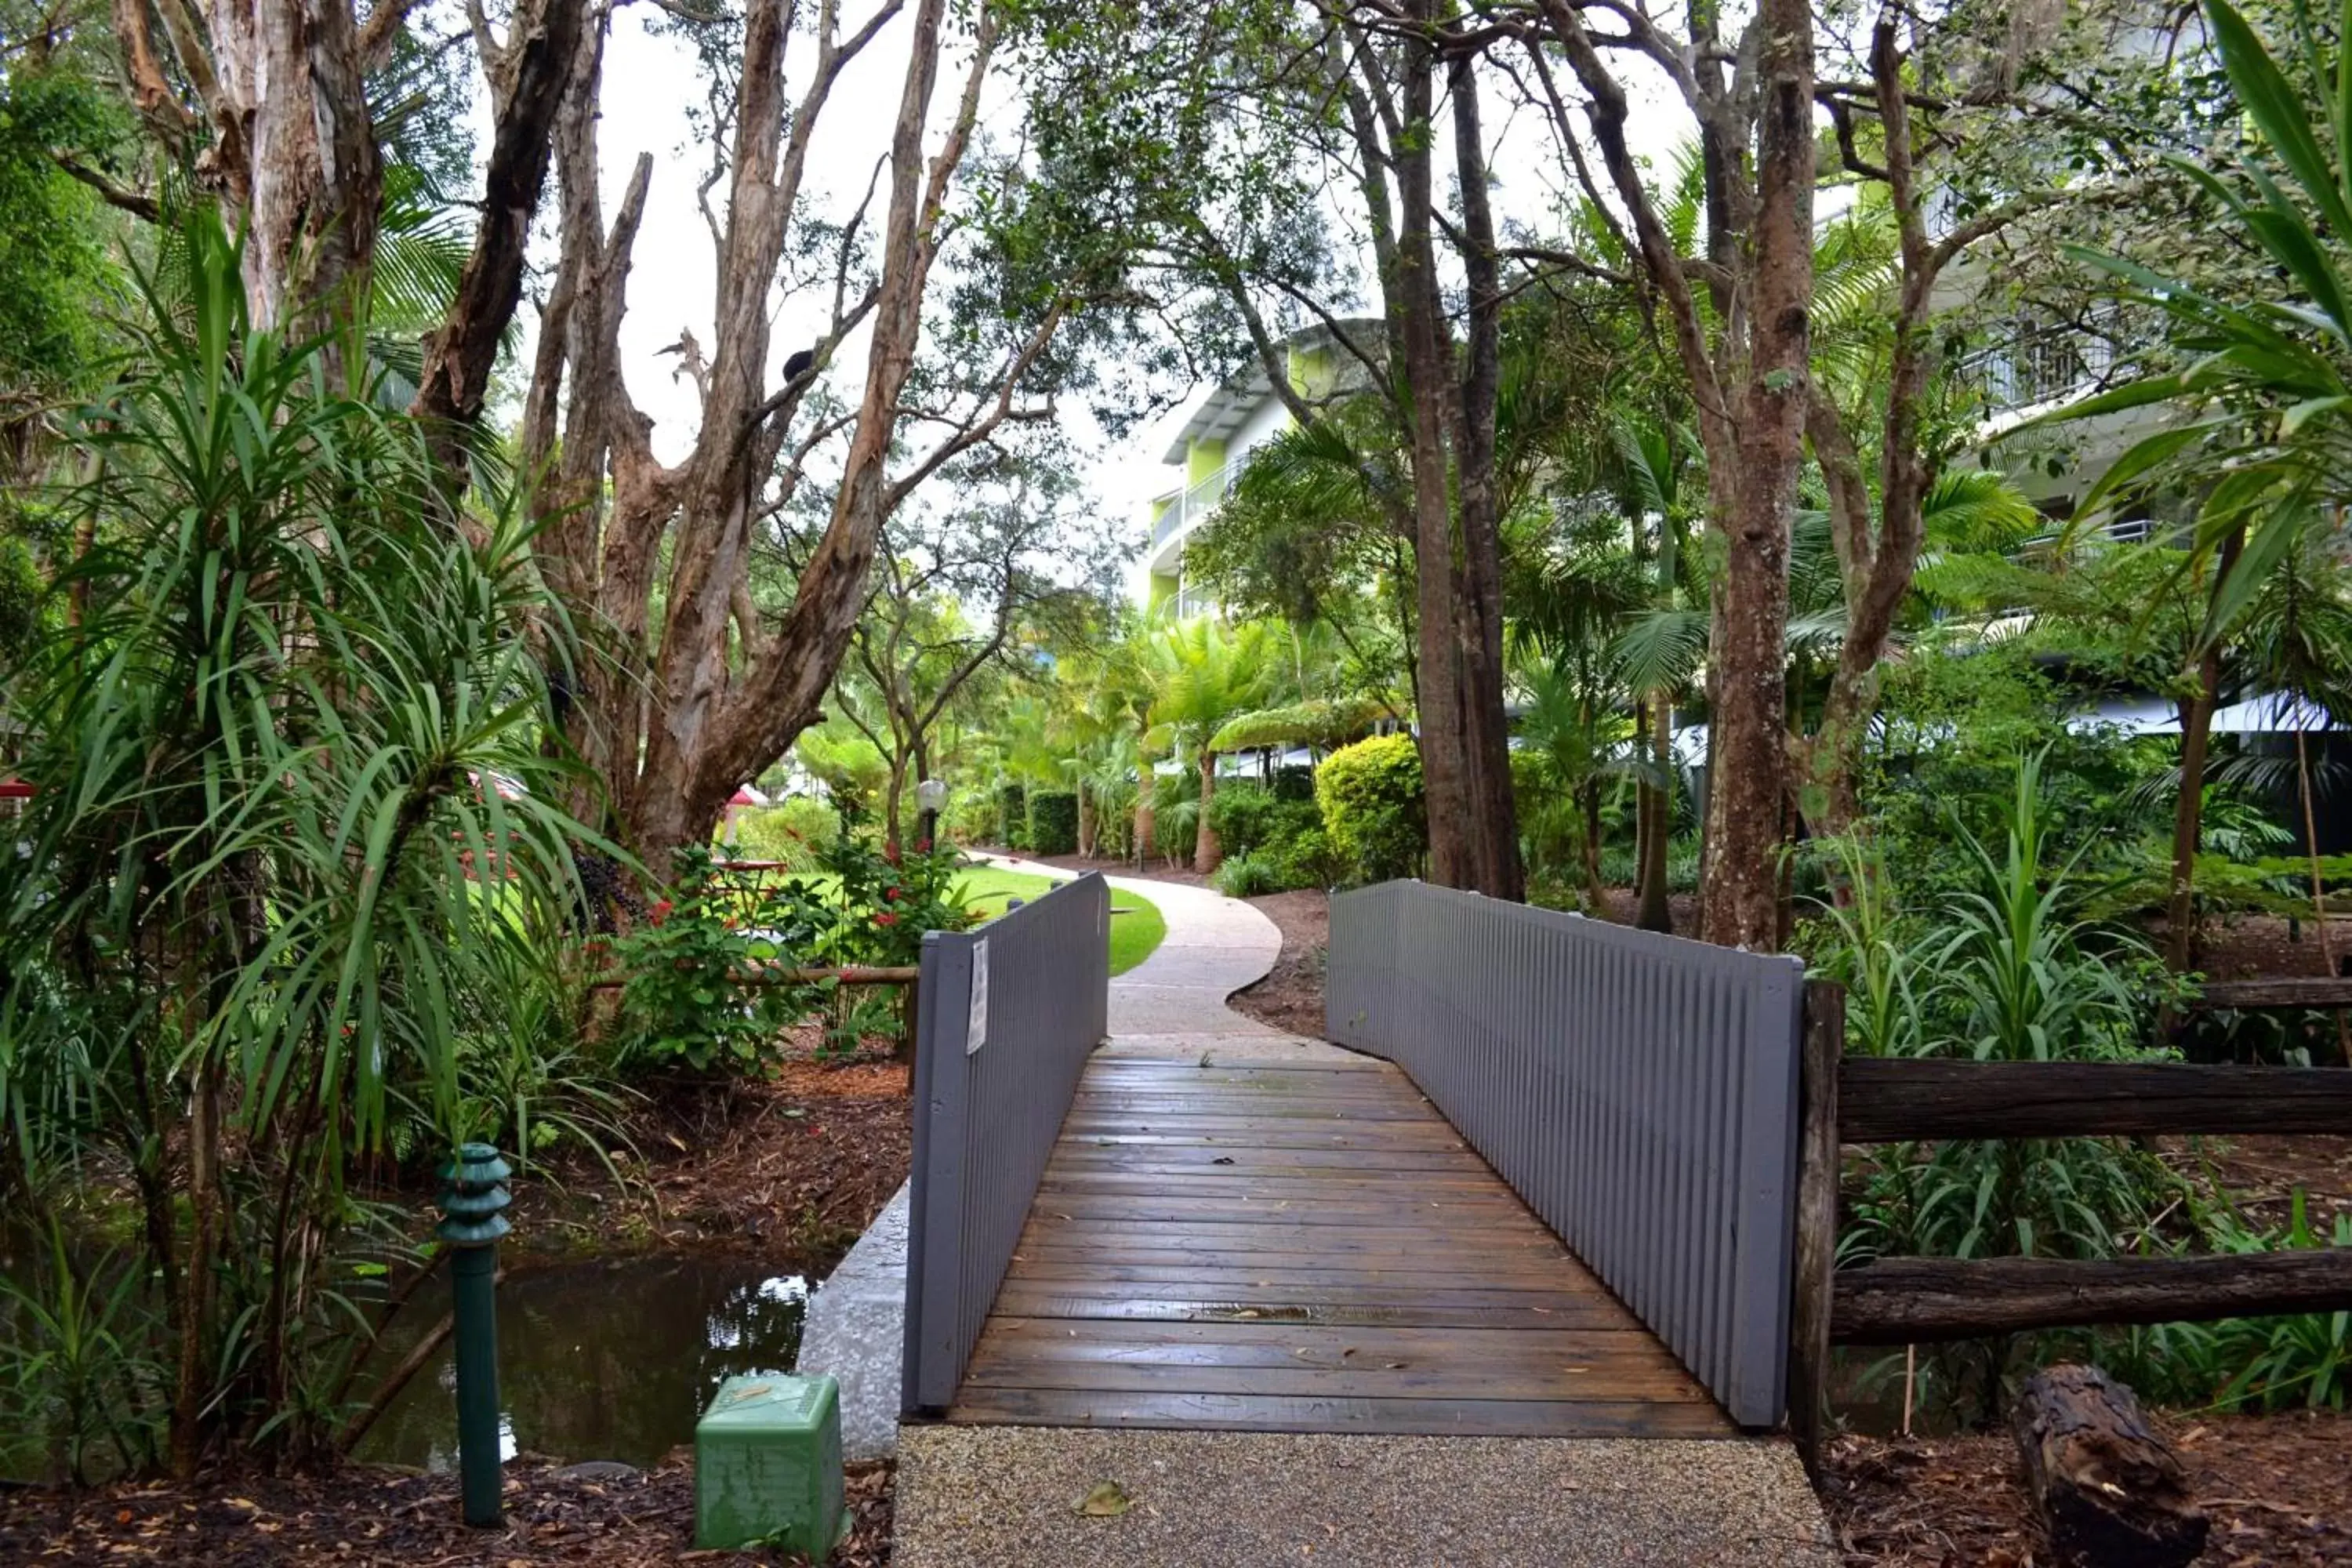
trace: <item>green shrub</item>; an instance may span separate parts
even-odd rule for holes
[[[1328,837],[1318,822],[1289,837],[1268,852],[1281,889],[1329,887],[1343,879],[1348,869],[1344,861],[1333,849]]]
[[[1001,805],[994,791],[982,793],[953,792],[940,819],[940,833],[943,841],[953,844],[982,844],[1004,842],[1001,827]]]
[[[1422,770],[1415,743],[1409,735],[1374,737],[1341,749],[1325,760],[1316,773],[1316,789],[1325,831],[1332,848],[1360,880],[1376,881],[1413,875],[1421,863],[1426,842]]]
[[[1276,860],[1270,855],[1244,853],[1223,859],[1212,879],[1218,890],[1231,898],[1246,898],[1284,890]]]
[[[1226,782],[1211,799],[1210,821],[1227,854],[1250,854],[1265,851],[1279,853],[1289,841],[1304,832],[1321,829],[1320,811],[1310,799],[1288,799],[1275,790],[1252,783]]]
[[[815,870],[838,837],[838,816],[829,805],[814,797],[797,796],[778,801],[770,806],[745,811],[737,820],[730,859],[778,861],[796,872]]]
[[[1001,785],[996,793],[997,811],[994,832],[999,841],[1008,847],[1026,847],[1028,837],[1028,816],[1024,786],[1017,782],[1010,782]]]
[[[1077,832],[1077,795],[1072,791],[1036,791],[1028,796],[1028,823],[1027,847],[1034,853],[1044,855],[1066,855],[1076,851]]]

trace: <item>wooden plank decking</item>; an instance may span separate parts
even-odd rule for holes
[[[1716,1436],[1733,1430],[1706,1393],[1518,1200],[1394,1067],[1368,1058],[1218,1064],[1098,1056],[1087,1068],[1013,1262],[948,1419],[970,1423],[1531,1436]]]

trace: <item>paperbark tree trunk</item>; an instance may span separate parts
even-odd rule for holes
[[[799,101],[786,100],[784,53],[796,33],[788,0],[752,0],[747,10],[734,104],[712,357],[698,375],[703,416],[693,450],[674,468],[654,458],[648,421],[621,383],[615,348],[629,256],[649,169],[643,164],[609,237],[601,229],[594,189],[594,129],[603,26],[580,58],[559,124],[558,163],[565,183],[564,245],[526,422],[526,451],[554,456],[562,480],[549,500],[578,510],[551,537],[552,575],[606,656],[581,679],[572,732],[607,779],[620,833],[657,869],[676,847],[707,838],[734,789],[781,756],[818,714],[862,609],[881,526],[919,479],[1012,417],[1014,393],[1050,342],[1063,308],[1048,311],[971,418],[896,479],[887,468],[920,334],[924,292],[944,237],[949,184],[968,146],[997,31],[992,11],[978,12],[971,68],[946,137],[927,163],[923,147],[946,23],[946,0],[916,0],[896,122],[877,184],[887,179],[887,209],[872,246],[879,275],[861,295],[849,285],[855,245],[844,241],[832,323],[816,353],[819,363],[856,327],[871,322],[865,374],[825,529],[803,564],[791,605],[773,625],[750,605],[746,587],[755,531],[810,373],[769,391],[772,298],[817,121],[844,68],[897,12],[887,6],[846,37],[828,7],[814,27],[815,58]],[[667,554],[657,638],[653,622],[654,574]],[[566,374],[572,379],[559,441],[555,416]]]
[[[1720,944],[1764,950],[1777,944],[1787,764],[1785,670],[1789,541],[1809,395],[1808,357],[1811,294],[1812,18],[1802,0],[1762,0],[1737,48],[1715,37],[1716,12],[1695,6],[1693,37],[1679,51],[1643,12],[1633,17],[1652,58],[1661,60],[1698,126],[1707,213],[1707,255],[1696,265],[1680,254],[1654,204],[1627,137],[1631,103],[1575,0],[1539,0],[1547,31],[1584,91],[1600,173],[1577,152],[1576,173],[1605,216],[1621,208],[1631,221],[1625,238],[1670,326],[1707,458],[1709,529],[1723,542],[1723,576],[1710,602],[1708,789],[1701,876],[1700,935]],[[1581,146],[1566,99],[1556,89],[1547,52],[1537,43],[1528,58],[1562,142]],[[1704,278],[1712,309],[1703,311],[1693,290],[1693,277]]]
[[[513,9],[506,41],[499,45],[484,27],[478,39],[493,105],[494,127],[477,232],[446,322],[428,341],[415,408],[454,489],[463,490],[466,473],[462,432],[478,422],[503,335],[520,303],[529,236],[546,180],[557,116],[579,47],[586,0],[521,0]]]
[[[1403,352],[1403,417],[1412,468],[1412,517],[1416,559],[1418,642],[1417,733],[1428,826],[1431,880],[1446,887],[1476,887],[1480,860],[1470,826],[1477,805],[1464,715],[1463,621],[1444,420],[1452,377],[1450,347],[1442,341],[1433,241],[1432,150],[1435,59],[1428,31],[1434,26],[1434,0],[1416,0],[1407,7],[1407,20],[1422,28],[1401,46],[1402,132],[1390,153],[1397,173],[1399,221],[1386,305]]]

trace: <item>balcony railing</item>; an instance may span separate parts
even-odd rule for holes
[[[1153,549],[1207,516],[1223,500],[1233,468],[1227,465],[1208,475],[1178,496],[1155,521],[1151,542]]]
[[[2109,339],[2071,325],[2023,322],[2007,339],[1969,355],[1966,371],[1979,384],[1992,413],[2003,414],[2049,404],[2087,388],[2106,376],[2116,367],[2116,346]]]

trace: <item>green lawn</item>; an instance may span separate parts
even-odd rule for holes
[[[1136,967],[1155,950],[1166,934],[1165,920],[1156,906],[1140,893],[1117,889],[1112,890],[1113,918],[1110,948],[1110,973],[1117,975]],[[991,919],[1004,912],[1010,897],[1034,900],[1058,885],[1053,879],[982,865],[966,868],[957,879],[972,911]],[[804,874],[801,879],[830,892],[836,881],[829,872]]]
[[[1166,934],[1164,917],[1151,900],[1129,889],[1112,889],[1113,916],[1110,944],[1110,973],[1118,975],[1137,966],[1158,946]],[[1049,891],[1057,883],[1045,877],[982,865],[964,871],[958,879],[972,909],[992,916],[1003,913],[1011,896],[1031,900]]]

